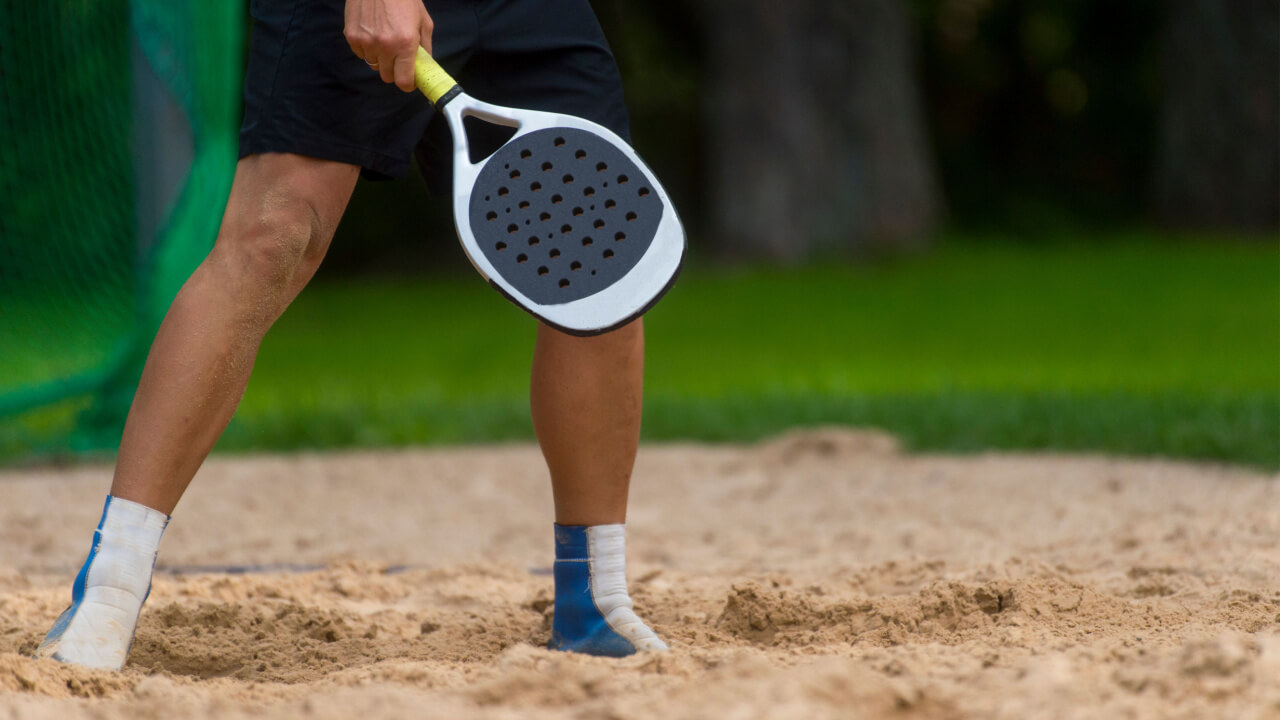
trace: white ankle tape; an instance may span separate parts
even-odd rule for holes
[[[38,657],[50,657],[64,662],[98,668],[118,669],[123,666],[132,643],[140,610],[149,593],[158,546],[169,518],[165,514],[134,502],[109,496],[100,523],[95,533],[93,547],[75,583],[72,604],[58,619],[37,651]]]
[[[625,525],[619,524],[603,525],[586,527],[588,543],[590,568],[593,594],[598,608],[606,618],[613,609],[624,606],[630,608],[632,603],[627,590],[625,556]]]
[[[86,579],[86,588],[105,586],[129,592],[136,596],[140,608],[150,588],[152,572],[159,544],[169,518],[164,513],[122,498],[112,497],[98,531],[96,553]]]
[[[626,578],[626,529],[624,523],[592,526],[586,528],[588,542],[592,596],[598,609],[608,625],[616,632],[631,641],[637,650],[664,650],[668,647],[634,612],[634,604],[628,593]]]

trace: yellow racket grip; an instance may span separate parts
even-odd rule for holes
[[[438,64],[424,48],[418,47],[415,65],[415,80],[416,86],[433,104],[438,102],[444,95],[457,85],[456,81]]]

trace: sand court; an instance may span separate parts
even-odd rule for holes
[[[69,597],[71,580],[86,552],[112,472],[105,466],[6,470],[0,480],[0,718],[292,717],[695,718],[1280,718],[1280,482],[1273,476],[1235,467],[1085,456],[1014,454],[948,456],[903,454],[888,435],[845,430],[796,432],[755,446],[650,445],[642,448],[631,492],[628,576],[638,612],[673,646],[670,653],[611,660],[547,652],[551,599],[551,500],[539,452],[533,445],[262,456],[215,456],[201,471],[170,525],[130,661],[121,674],[82,670],[27,658]]]

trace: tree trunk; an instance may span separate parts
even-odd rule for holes
[[[925,245],[942,212],[942,202],[921,115],[920,93],[913,69],[911,30],[901,0],[792,0],[714,0],[709,15],[711,85],[708,136],[711,140],[711,211],[713,238],[722,254],[796,261],[831,252],[860,252]]]
[[[1163,65],[1164,97],[1161,112],[1159,145],[1153,188],[1155,210],[1160,220],[1179,226],[1274,231],[1280,223],[1280,64],[1280,13],[1275,0],[1175,0],[1166,31]]]

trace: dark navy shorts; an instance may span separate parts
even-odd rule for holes
[[[452,141],[447,125],[421,93],[406,93],[387,83],[349,48],[343,34],[344,0],[252,0],[254,24],[244,89],[244,119],[240,135],[240,156],[280,151],[358,165],[366,178],[383,179],[405,175],[415,150],[424,176],[434,193],[447,192],[452,176]],[[471,96],[494,104],[577,115],[606,126],[629,141],[629,123],[616,63],[588,0],[423,0],[434,22],[433,55]]]

